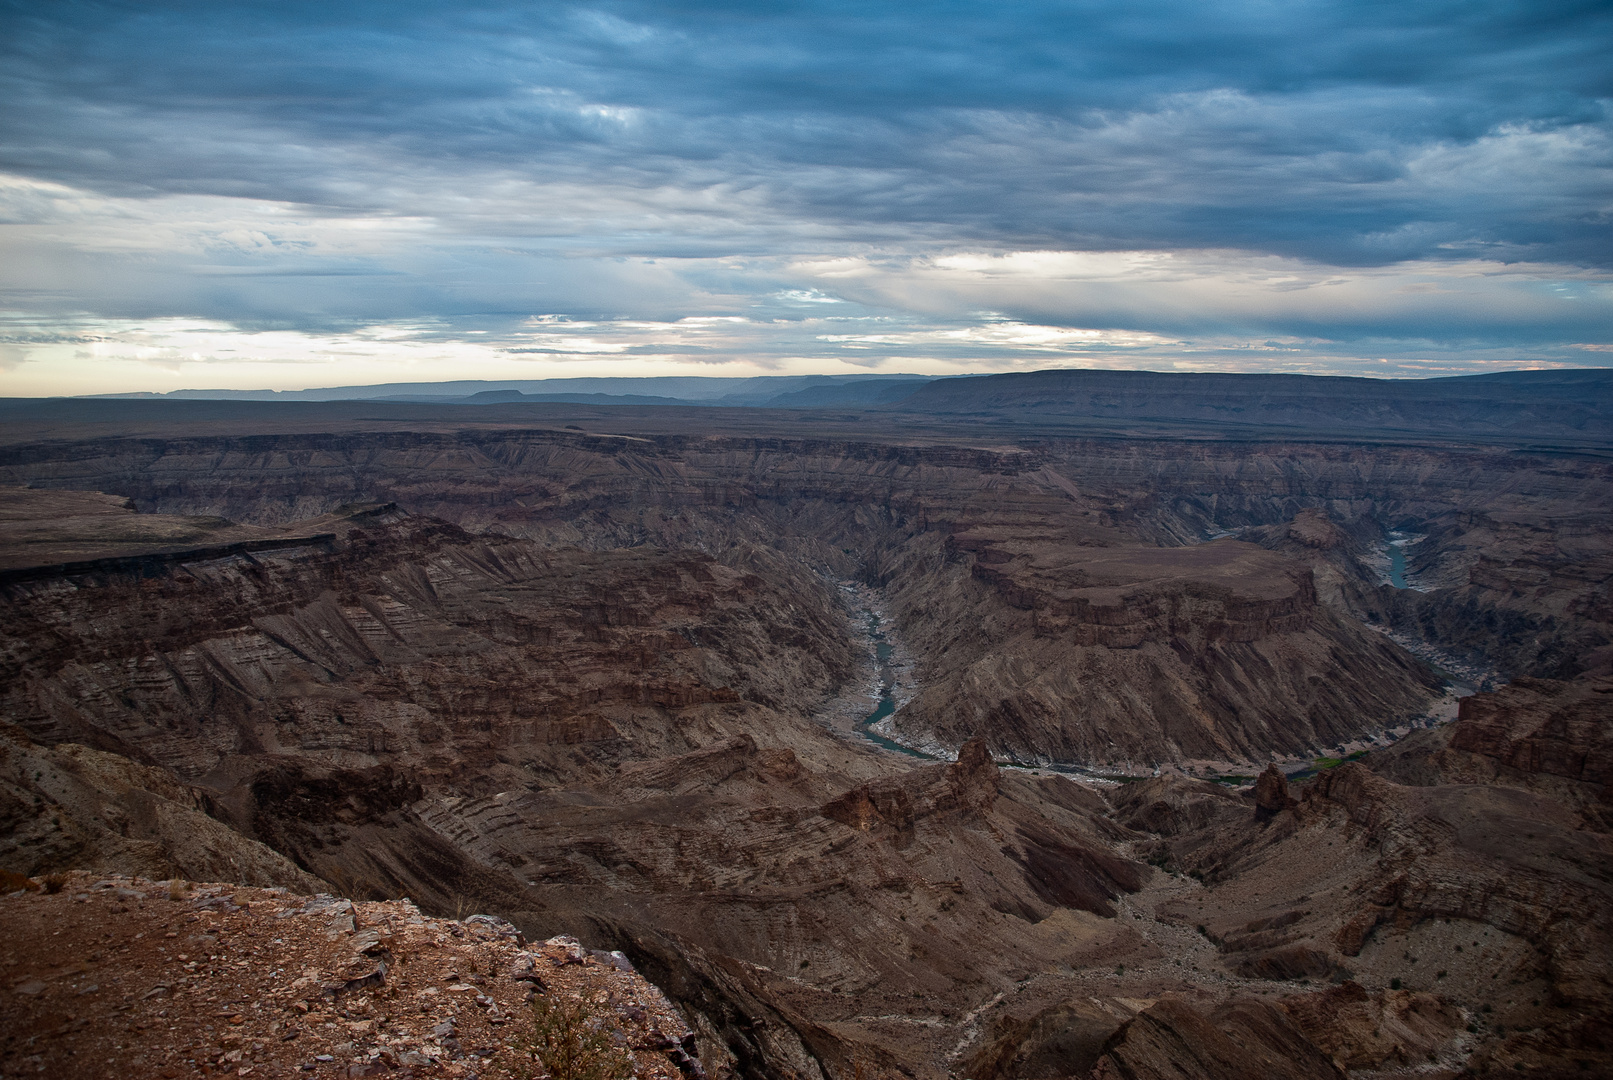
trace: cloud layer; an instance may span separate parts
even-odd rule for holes
[[[422,378],[425,351],[445,348],[489,378],[587,357],[633,375],[650,362],[724,370],[954,369],[1098,362],[1123,354],[1138,366],[1261,364],[1287,370],[1448,370],[1502,363],[1608,363],[1613,335],[1613,10],[1603,3],[1250,3],[782,4],[0,4],[0,303],[10,314],[0,353],[0,394],[95,385],[115,390],[265,377],[239,350],[282,334],[270,374],[301,386],[330,374],[325,343],[344,340],[386,377]],[[200,324],[236,346],[172,367],[109,359],[125,333],[191,333]],[[536,316],[587,326],[590,352],[531,351]],[[100,360],[63,351],[86,333],[105,340]],[[688,330],[710,319],[729,319],[720,335]]]

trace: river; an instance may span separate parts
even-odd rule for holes
[[[925,761],[952,760],[940,746],[920,749],[895,739],[887,721],[912,697],[916,689],[913,679],[914,666],[885,612],[885,598],[879,590],[860,583],[847,581],[839,585],[846,607],[848,633],[864,653],[863,674],[834,698],[823,703],[813,719],[844,737],[907,757]]]
[[[935,756],[891,739],[874,728],[876,724],[894,714],[897,708],[897,702],[894,695],[897,684],[893,664],[895,646],[881,625],[882,621],[878,611],[868,606],[860,613],[866,620],[868,641],[872,648],[874,664],[878,679],[878,700],[876,706],[856,727],[864,738],[884,748],[928,760],[937,760]]]
[[[1391,542],[1388,549],[1389,561],[1389,568],[1388,572],[1389,584],[1398,589],[1404,589],[1408,587],[1405,580],[1406,560],[1404,552],[1405,540]]]

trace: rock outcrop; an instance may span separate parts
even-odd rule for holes
[[[1468,699],[1458,722],[1442,732],[1427,732],[1366,760],[1325,770],[1294,793],[1278,770],[1268,769],[1237,810],[1238,799],[1179,778],[1153,781],[1119,801],[1127,823],[1152,830],[1171,863],[1204,879],[1206,890],[1166,905],[1168,917],[1199,926],[1234,970],[1249,978],[1286,981],[1355,979],[1375,990],[1344,983],[1322,1004],[1283,1006],[1327,1052],[1357,1069],[1416,1064],[1446,1040],[1460,1002],[1484,1060],[1559,1068],[1590,1046],[1579,1033],[1586,1023],[1607,1023],[1613,991],[1607,975],[1613,955],[1613,888],[1602,868],[1613,864],[1613,842],[1597,806],[1602,784],[1582,778],[1608,718],[1593,680],[1579,685],[1531,683]],[[1381,761],[1386,771],[1411,783],[1395,783],[1367,767]],[[1351,1030],[1330,1035],[1324,1020]],[[1367,1005],[1374,992],[1399,993]]]
[[[1092,1080],[1166,1080],[1187,1075],[1212,1080],[1242,1080],[1253,1075],[1279,1080],[1342,1080],[1347,1074],[1301,1032],[1282,1011],[1265,1002],[1248,999],[1228,1002],[1205,1016],[1184,1002],[1167,998],[1150,1007],[1117,1030],[1091,1073]]]
[[[272,848],[243,836],[208,814],[208,798],[202,791],[177,781],[171,772],[70,742],[41,747],[16,728],[0,729],[0,867],[25,875],[44,875],[76,868],[102,875],[117,874],[150,878],[226,879],[243,885],[284,887],[304,891],[316,890],[323,884]]]
[[[1288,781],[1281,771],[1273,764],[1267,766],[1256,780],[1254,795],[1257,818],[1261,820],[1268,820],[1283,811],[1294,809],[1298,804],[1291,794]]]
[[[236,1074],[421,1077],[519,1074],[537,1069],[534,998],[554,1007],[574,1025],[603,1029],[630,1075],[663,1080],[706,1080],[697,1052],[698,1037],[660,990],[635,972],[624,956],[587,950],[569,936],[530,944],[506,921],[481,914],[456,921],[426,917],[409,900],[359,903],[328,895],[76,873],[0,897],[9,936],[0,1068],[7,1076],[40,1073],[62,1078],[103,1077],[109,1059],[131,1078]]]
[[[1278,1005],[1307,1038],[1346,1069],[1418,1069],[1453,1057],[1452,1038],[1463,1030],[1468,1022],[1463,1012],[1435,994],[1389,989],[1372,995],[1355,982],[1347,980],[1320,993],[1296,995],[1282,999]]]

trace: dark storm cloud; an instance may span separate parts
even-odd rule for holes
[[[311,355],[371,358],[381,379],[484,364],[639,363],[944,371],[1089,362],[1345,371],[1454,371],[1506,363],[1607,363],[1613,343],[1613,7],[1605,3],[1342,2],[720,3],[0,3],[0,316],[28,329],[0,342],[0,368],[42,392],[148,388],[146,368],[126,376],[102,363],[167,364],[173,378],[228,382],[242,357],[295,366]],[[283,375],[331,383],[359,375]]]
[[[890,243],[933,241],[1040,247],[1236,247],[1353,264],[1478,253],[1603,265],[1613,256],[1608,206],[1612,15],[1605,3],[869,4],[12,4],[5,8],[3,164],[13,171],[113,194],[202,193],[305,202],[334,213],[455,214],[453,195],[468,195],[465,218],[505,235],[553,232],[541,206],[482,206],[475,190],[497,176],[648,192],[667,187],[716,193],[717,241],[689,234],[686,207],[650,227],[576,229],[598,246],[680,253],[775,250],[798,233]]]

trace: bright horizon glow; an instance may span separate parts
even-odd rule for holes
[[[1199,372],[1277,372],[1386,378],[1424,378],[1507,370],[1589,366],[1556,358],[1518,360],[1506,354],[1452,358],[1329,356],[1309,342],[1227,340],[1186,342],[1144,334],[1034,325],[999,318],[959,328],[865,327],[863,333],[821,333],[845,325],[793,324],[781,335],[775,327],[739,319],[579,324],[553,319],[531,320],[523,332],[493,340],[484,336],[444,337],[441,328],[406,324],[364,328],[340,335],[294,331],[242,331],[224,323],[181,318],[139,322],[83,321],[62,341],[28,346],[30,358],[11,361],[0,380],[5,396],[37,397],[193,390],[305,390],[402,382],[525,381],[545,379],[903,374],[940,376],[1065,368]],[[775,347],[774,338],[844,355],[792,355]],[[771,350],[760,359],[748,355],[759,339]],[[717,350],[724,358],[691,354],[690,349]]]

